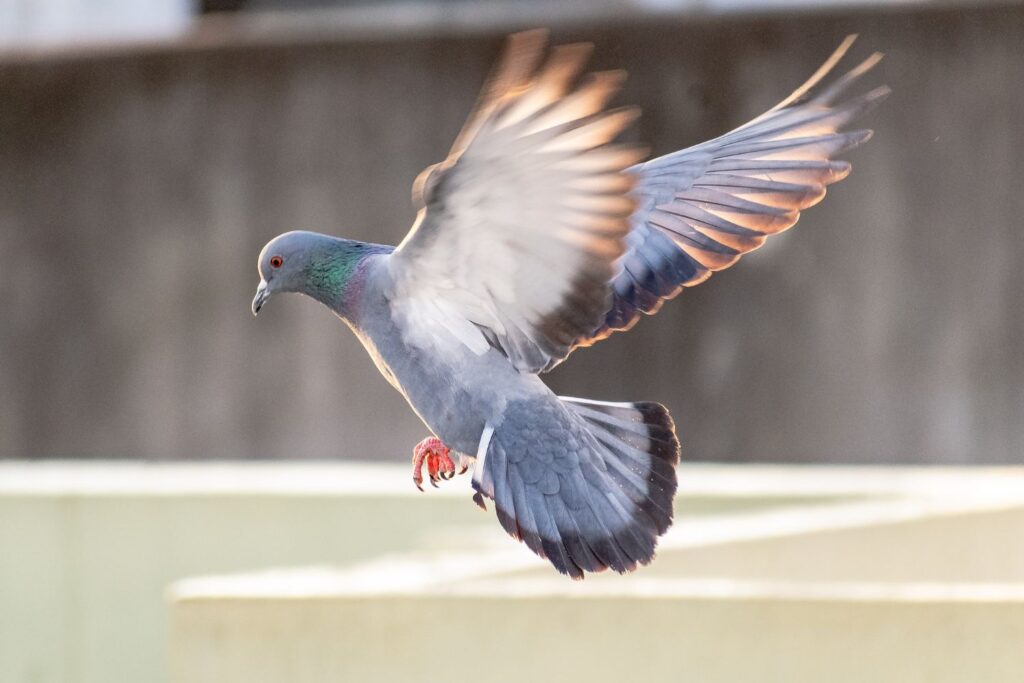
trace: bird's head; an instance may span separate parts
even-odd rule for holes
[[[264,304],[276,293],[304,291],[311,256],[318,238],[322,236],[302,231],[293,231],[278,236],[266,244],[259,255],[258,266],[260,280],[252,306],[253,315],[257,315]]]
[[[293,231],[278,236],[265,245],[259,256],[258,268],[261,279],[252,303],[252,311],[255,316],[267,301],[275,294],[283,292],[296,292],[308,295],[340,313],[341,301],[351,278],[363,256],[380,250],[379,246],[306,231]]]

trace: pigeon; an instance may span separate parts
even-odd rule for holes
[[[841,100],[848,88],[882,58],[877,53],[826,86],[822,84],[856,39],[850,35],[806,83],[766,113],[716,139],[644,162],[644,150],[619,138],[639,114],[635,108],[607,106],[625,80],[622,71],[584,73],[591,46],[577,43],[548,49],[546,32],[537,29],[513,35],[446,159],[422,172],[412,187],[419,214],[397,248],[298,230],[282,234],[265,245],[257,260],[260,280],[252,306],[254,316],[276,293],[301,293],[325,305],[353,330],[387,381],[402,394],[432,434],[413,450],[413,481],[422,490],[424,463],[432,485],[472,469],[473,500],[484,510],[489,499],[504,530],[571,579],[609,569],[622,574],[652,561],[659,539],[672,525],[680,446],[669,410],[656,402],[607,402],[555,395],[540,378],[575,351],[631,327],[687,287],[696,286],[797,222],[801,211],[822,200],[827,186],[848,176],[850,164],[834,157],[870,139],[871,130],[842,130],[889,94],[885,86]]]

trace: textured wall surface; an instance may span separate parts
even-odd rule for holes
[[[353,336],[317,304],[296,298],[274,300],[256,322],[249,311],[259,247],[281,230],[305,228],[376,241],[399,241],[413,217],[408,188],[422,167],[443,158],[501,42],[497,35],[381,41],[315,41],[0,60],[0,457],[246,457],[403,459],[426,430],[376,371]],[[809,75],[847,32],[861,32],[857,55],[883,49],[888,56],[865,87],[886,81],[896,92],[865,124],[876,129],[875,140],[850,155],[855,171],[789,233],[674,302],[632,331],[577,354],[550,378],[560,393],[607,399],[658,399],[673,409],[688,459],[911,462],[1016,462],[1024,451],[1024,291],[1021,180],[1024,176],[1022,8],[605,25],[560,30],[557,39],[594,39],[598,67],[624,67],[632,74],[622,99],[645,109],[636,134],[660,154],[714,136],[771,106]]]

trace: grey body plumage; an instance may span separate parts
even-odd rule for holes
[[[287,233],[269,242],[259,257],[261,282],[252,306],[254,314],[277,292],[299,292],[322,302],[349,324],[387,380],[401,393],[432,433],[453,450],[477,457],[472,480],[478,496],[491,499],[504,529],[574,579],[607,568],[623,573],[652,560],[658,539],[671,525],[679,445],[668,410],[656,403],[607,403],[556,396],[538,377],[577,349],[628,328],[686,287],[696,285],[796,222],[800,211],[821,200],[826,186],[846,176],[850,165],[832,157],[866,140],[871,132],[839,130],[888,94],[883,88],[835,106],[838,95],[879,60],[875,55],[825,89],[818,85],[853,42],[849,38],[808,82],[774,109],[722,137],[642,164],[634,147],[612,143],[636,113],[603,108],[622,80],[619,74],[594,74],[574,85],[588,53],[584,46],[557,47],[543,66],[544,35],[533,31],[513,36],[505,57],[446,160],[425,172],[415,185],[421,211],[410,233],[396,249],[305,232]]]
[[[405,396],[410,405],[431,431],[449,447],[461,453],[475,454],[485,425],[489,422],[495,425],[500,421],[507,401],[517,397],[540,396],[547,389],[537,376],[517,372],[501,352],[493,348],[479,355],[460,345],[453,345],[442,352],[429,352],[403,341],[409,334],[394,317],[387,296],[392,284],[385,256],[367,258],[365,279],[351,323],[358,337],[388,381]]]

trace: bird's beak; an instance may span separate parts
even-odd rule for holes
[[[267,282],[264,279],[259,284],[254,298],[252,304],[252,310],[254,317],[258,314],[264,304],[270,295]]]

